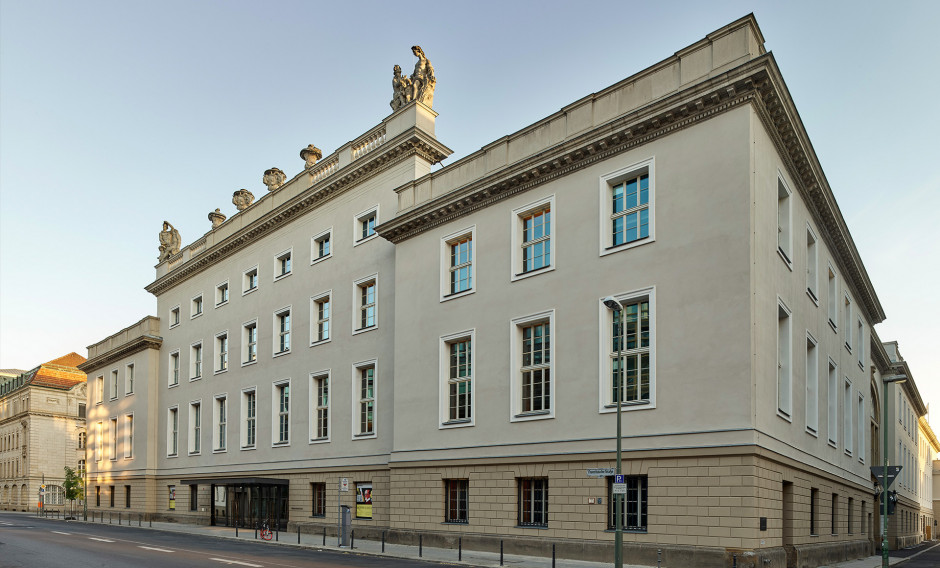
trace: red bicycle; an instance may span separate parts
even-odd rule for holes
[[[265,520],[260,523],[259,532],[261,539],[268,541],[272,540],[273,534],[272,530],[269,527],[268,522]]]

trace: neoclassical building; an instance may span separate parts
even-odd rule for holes
[[[86,395],[86,376],[76,367],[86,359],[74,352],[15,375],[8,373],[0,379],[0,510],[35,511],[40,501],[40,489],[43,482],[47,487],[42,499],[46,506],[60,508],[65,504],[65,494],[62,484],[65,478],[64,467],[68,466],[80,473],[84,470]]]
[[[625,559],[634,564],[655,564],[659,548],[667,565],[740,566],[806,567],[870,554],[878,539],[872,478],[878,397],[874,375],[892,366],[872,329],[886,317],[778,67],[750,14],[638,73],[524,128],[436,170],[431,167],[452,153],[435,135],[434,70],[421,48],[413,75],[397,73],[391,115],[327,156],[312,144],[301,150],[301,170],[290,178],[279,167],[265,170],[259,200],[246,188],[233,193],[234,215],[211,212],[211,228],[187,246],[171,223],[164,223],[155,280],[146,287],[157,298],[157,313],[89,348],[89,418],[95,457],[89,460],[90,508],[116,508],[202,523],[251,525],[261,517],[290,528],[335,530],[339,506],[350,506],[357,537],[388,530],[391,539],[446,542],[461,537],[465,546],[525,551],[601,560],[613,555],[612,478],[589,476],[587,470],[614,467],[617,402],[623,412]]]

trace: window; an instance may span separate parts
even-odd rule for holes
[[[175,386],[179,384],[180,360],[179,350],[169,354],[169,386]]]
[[[449,479],[444,481],[445,485],[445,522],[452,523],[468,523],[468,491],[469,481],[466,479]]]
[[[86,404],[84,403],[79,403],[78,406],[78,417],[83,419],[86,418]]]
[[[109,388],[110,398],[112,401],[118,398],[118,370],[112,370],[110,374]]]
[[[243,352],[243,365],[256,362],[257,358],[257,347],[258,337],[257,320],[243,324],[242,338]]]
[[[214,412],[214,421],[215,427],[213,433],[213,450],[217,452],[226,451],[227,439],[227,397],[223,395],[215,397]]]
[[[863,464],[865,460],[865,401],[863,395],[859,392],[857,399],[857,412],[856,417],[857,423],[856,427],[857,431],[857,452],[858,460]]]
[[[835,272],[831,264],[828,267],[828,316],[829,324],[835,333],[837,330],[838,315],[837,312],[837,285]]]
[[[99,404],[103,403],[104,399],[104,382],[103,376],[96,377],[96,389],[97,399],[96,403]],[[14,409],[16,405],[14,400]],[[13,413],[16,414],[16,409]]]
[[[320,482],[311,483],[312,505],[312,511],[311,516],[316,517],[326,517],[326,483]]]
[[[474,285],[473,266],[473,245],[475,234],[475,226],[447,236],[442,239],[441,254],[442,265],[441,282],[441,302],[471,293]]]
[[[274,406],[273,410],[274,422],[273,429],[279,434],[278,435],[273,445],[287,445],[290,441],[290,380],[273,384],[273,400]]]
[[[531,526],[548,527],[548,478],[518,478],[518,521],[520,526]]]
[[[852,306],[851,301],[847,293],[844,296],[843,316],[844,320],[843,332],[844,330],[844,344],[846,349],[851,353],[852,347],[852,336],[851,332]]]
[[[807,243],[807,264],[806,273],[807,283],[806,281],[807,292],[813,301],[818,304],[818,281],[817,241],[816,236],[808,225],[807,227],[806,239]]]
[[[216,372],[225,372],[228,368],[228,359],[229,345],[227,332],[222,332],[216,336],[215,340],[216,354]]]
[[[179,424],[178,407],[172,407],[168,410],[167,433],[167,456],[174,456],[178,455],[178,438]]]
[[[189,486],[190,488],[190,511],[198,511],[198,485],[193,484]]]
[[[554,256],[552,234],[552,211],[554,207],[554,195],[545,199],[514,210],[512,214],[512,257],[511,280],[516,280],[554,268]]]
[[[101,499],[100,500],[101,493],[101,489],[100,485],[95,487],[96,493],[96,507],[100,507]]]
[[[473,411],[473,355],[472,351],[473,331],[456,334],[442,338],[441,349],[441,374],[442,378],[441,393],[441,422],[443,426],[454,425],[472,425]]]
[[[175,510],[175,497],[176,493],[175,489],[175,485],[168,485],[168,510]]]
[[[810,509],[810,535],[818,535],[817,527],[818,521],[818,500],[819,490],[816,488],[811,488]]]
[[[191,299],[191,319],[202,315],[203,311],[203,297],[201,293]]]
[[[134,430],[134,414],[127,414],[124,418],[124,458],[128,459],[133,458]]]
[[[131,486],[129,485],[125,485],[125,508],[130,508],[131,506]]]
[[[110,420],[108,433],[109,439],[109,457],[112,461],[117,459],[117,449],[118,427],[118,418],[111,418]]]
[[[647,520],[648,496],[648,476],[625,476],[625,481],[627,488],[627,492],[623,497],[622,526],[624,530],[635,531],[646,531],[648,527]],[[616,525],[616,503],[613,491],[613,477],[608,477],[608,515],[608,529],[614,529]]]
[[[864,327],[861,319],[858,319],[857,323],[856,344],[857,361],[860,368],[864,370],[865,365],[864,360]]]
[[[373,275],[355,283],[355,291],[356,293],[358,314],[354,314],[353,322],[354,328],[353,333],[374,329],[377,325],[377,276]]]
[[[626,410],[653,407],[655,394],[653,365],[654,355],[654,327],[653,290],[649,289],[616,297],[623,307],[623,312],[610,310],[599,301],[600,317],[603,337],[601,367],[604,373],[601,394],[601,412],[615,411],[618,397]],[[622,348],[622,359],[618,359],[618,351]],[[619,396],[617,386],[622,379]]]
[[[103,450],[103,441],[102,436],[103,424],[100,420],[96,425],[95,440],[95,459],[100,462],[102,460]]]
[[[221,283],[216,287],[215,302],[216,307],[219,307],[229,302],[229,281],[224,281],[226,282]]]
[[[599,252],[601,256],[632,248],[655,240],[654,233],[654,160],[651,158],[601,176],[599,182],[599,191],[600,217],[598,226],[600,233],[600,248]]]
[[[790,313],[787,307],[778,299],[778,332],[777,336],[778,342],[777,373],[777,396],[778,412],[789,420],[792,410],[792,393],[791,328]]]
[[[311,440],[323,441],[329,439],[330,407],[329,402],[330,398],[329,373],[311,376],[311,392],[313,400],[311,406],[314,409],[315,415],[310,422],[313,427],[311,434]]]
[[[243,449],[250,448],[254,448],[256,444],[256,391],[252,389],[243,391],[242,396],[242,412],[241,414],[244,418],[243,426],[241,436],[241,445]]]
[[[134,394],[134,378],[135,368],[134,364],[127,364],[125,371],[125,395]]]
[[[376,385],[375,383],[376,377],[374,361],[357,365],[354,369],[354,375],[356,379],[354,383],[354,393],[353,400],[358,404],[358,408],[353,418],[358,417],[358,422],[353,429],[357,436],[375,436]]]
[[[838,494],[833,493],[831,501],[831,535],[837,535],[838,517]]]
[[[512,320],[511,351],[512,356],[511,421],[550,418],[554,416],[552,403],[554,390],[552,376],[553,346],[551,340],[553,329],[554,311],[548,311]]]
[[[376,235],[375,228],[377,224],[378,210],[378,204],[375,207],[361,213],[356,216],[356,233],[354,236],[354,246],[371,239]]]
[[[277,333],[274,339],[274,355],[276,356],[290,352],[291,311],[289,306],[279,311],[274,314],[274,325]]]
[[[243,295],[255,291],[258,287],[258,266],[256,266],[247,270],[243,273]]]
[[[181,313],[180,306],[177,306],[170,309],[170,328],[177,327],[180,323],[181,319],[180,315]]]
[[[115,486],[109,486],[109,497],[110,507],[114,508],[115,504]]]
[[[778,178],[777,228],[777,236],[778,252],[786,263],[792,270],[791,239],[791,210],[790,191],[784,182],[782,178]]]
[[[312,240],[311,265],[328,258],[332,255],[332,245],[331,240],[332,226],[331,228],[313,237]]]
[[[275,276],[274,280],[276,281],[291,274],[291,269],[292,249],[279,253],[275,258],[275,267],[274,272]]]
[[[311,345],[330,340],[331,297],[331,290],[319,295],[311,298],[311,320],[312,324],[311,335],[312,340]]]
[[[853,440],[852,402],[853,404],[852,393],[852,386],[847,376],[845,378],[843,392],[843,412],[844,444],[844,450],[847,455],[852,455]]]
[[[838,440],[837,432],[838,418],[838,368],[835,362],[829,358],[828,383],[828,441],[830,445],[835,446]]]
[[[816,340],[807,332],[806,341],[806,429],[815,436],[818,431],[819,395],[819,372],[818,352]]]
[[[84,432],[80,432],[78,436],[78,449],[85,449],[86,445],[86,433]]]
[[[202,342],[192,344],[191,349],[190,376],[190,380],[195,380],[201,378],[202,374]]]
[[[199,454],[201,451],[201,401],[190,402],[189,419],[190,428],[189,433],[189,455]]]
[[[84,477],[86,469],[86,463],[85,459],[79,459],[78,462],[78,474],[82,477]]]

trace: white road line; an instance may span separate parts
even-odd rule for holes
[[[164,549],[145,546],[138,546],[139,548],[149,550],[162,552],[171,553],[175,551]]]
[[[115,542],[114,540],[102,539],[104,538],[89,537],[89,539],[97,541],[111,543]]]
[[[50,531],[53,533],[64,535],[71,535],[71,533],[56,531]]]
[[[220,558],[211,558],[209,559],[229,564],[233,564],[255,568],[264,568],[260,565],[250,563],[231,560],[224,559]]]

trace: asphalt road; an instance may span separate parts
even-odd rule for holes
[[[929,543],[921,547],[917,547],[916,549],[900,551],[896,553],[892,552],[892,556],[902,556],[909,557],[919,552],[924,548],[928,548],[926,551],[911,558],[898,566],[905,568],[936,568],[940,567],[940,546],[935,543]]]
[[[259,542],[222,539],[190,534],[82,523],[69,523],[16,514],[0,514],[0,568],[116,568],[120,567],[151,568],[179,567],[252,568],[312,568],[373,567],[393,568],[450,566],[446,564],[312,549],[304,549]]]

